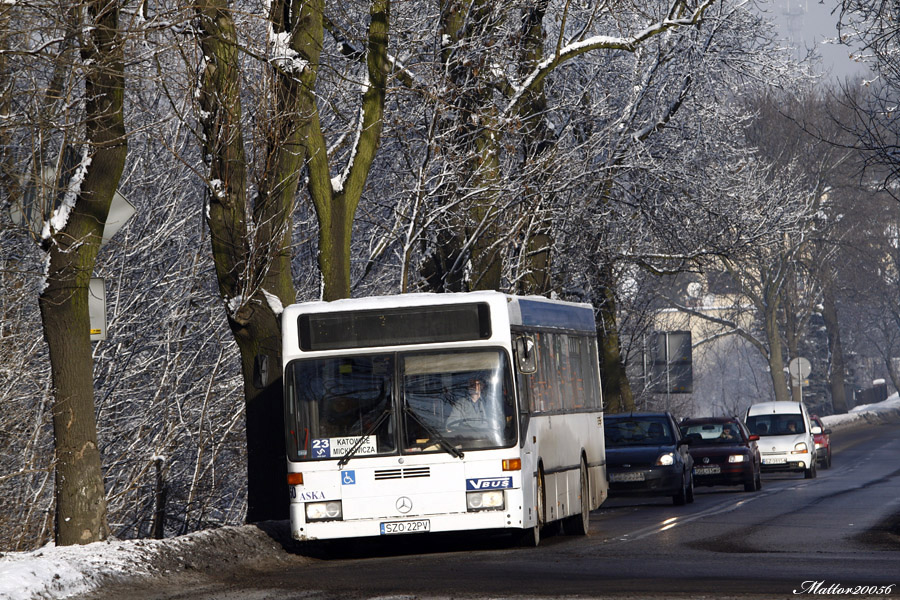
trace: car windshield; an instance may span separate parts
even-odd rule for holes
[[[802,415],[798,413],[771,413],[767,414],[756,415],[747,417],[746,424],[751,433],[761,436],[785,435],[789,435],[806,432]]]
[[[674,444],[674,439],[673,433],[667,420],[659,417],[646,417],[612,418],[608,417],[604,425],[605,442],[607,447],[619,447]]]
[[[498,349],[433,353],[387,354],[293,361],[286,370],[288,449],[291,460],[340,459],[344,461],[363,456],[401,453],[445,452],[458,457],[464,450],[508,447],[516,442],[515,404],[506,354]]]
[[[696,445],[717,444],[731,444],[744,442],[743,436],[737,424],[728,422],[730,423],[718,423],[686,424],[680,426],[682,436],[692,440],[692,444]]]

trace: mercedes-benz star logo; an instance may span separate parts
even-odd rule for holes
[[[405,496],[402,496],[397,499],[396,503],[396,507],[399,512],[405,514],[409,512],[412,508],[412,503],[411,499]]]

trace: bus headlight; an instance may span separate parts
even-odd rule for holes
[[[306,521],[312,521],[338,520],[342,519],[342,506],[341,501],[328,501],[326,502],[318,502],[308,503],[305,505],[306,513]]]
[[[498,491],[477,491],[467,492],[466,498],[468,511],[493,510],[503,510],[505,506],[503,491]]]

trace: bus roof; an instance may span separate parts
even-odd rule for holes
[[[306,313],[322,313],[450,304],[469,303],[483,301],[498,309],[503,305],[507,306],[510,324],[514,326],[559,329],[596,332],[593,308],[588,304],[549,299],[541,296],[520,296],[493,291],[477,291],[457,293],[416,293],[344,299],[330,302],[318,301],[294,304],[286,308],[285,312],[294,315]]]

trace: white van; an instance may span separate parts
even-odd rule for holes
[[[784,401],[775,401],[752,405],[748,410],[745,422],[751,433],[761,436],[758,445],[761,456],[761,471],[803,471],[805,478],[816,478],[816,449],[813,437],[813,430],[807,409],[803,403]]]

